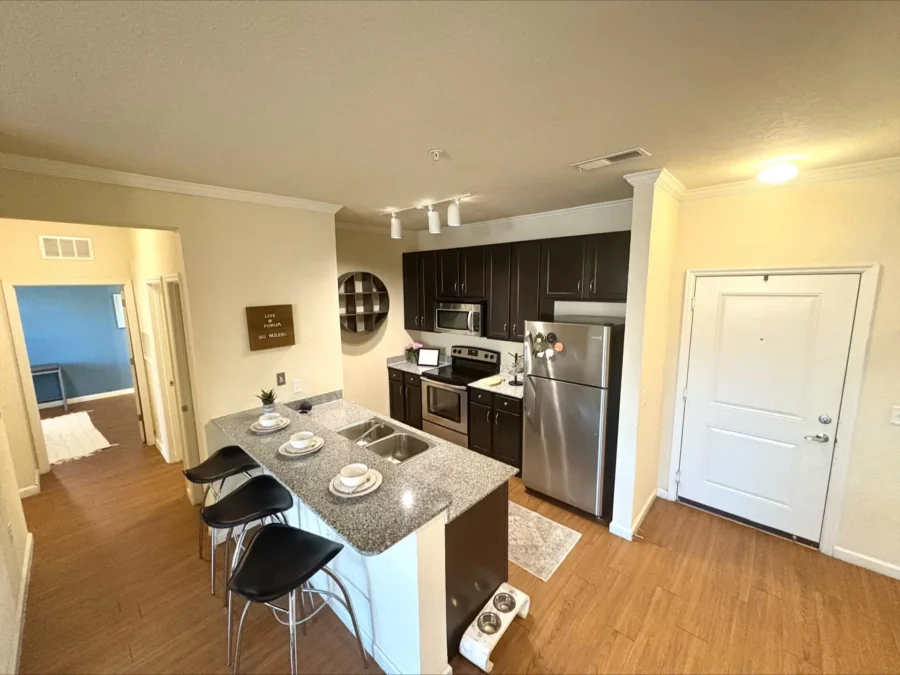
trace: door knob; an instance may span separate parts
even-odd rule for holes
[[[829,442],[830,438],[827,434],[818,434],[814,435],[808,435],[804,436],[805,440],[818,442],[821,443],[825,443]]]

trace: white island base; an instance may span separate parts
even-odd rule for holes
[[[411,673],[448,674],[452,672],[448,663],[445,573],[445,511],[378,556],[363,556],[357,552],[305,505],[295,498],[295,508],[287,515],[290,524],[343,544],[345,549],[328,565],[346,585],[359,624],[364,647],[387,674]],[[340,594],[334,582],[322,572],[310,580],[316,588]],[[352,623],[346,609],[333,599],[328,598],[331,608],[352,633]],[[299,641],[298,649],[301,662],[303,657],[303,640]]]

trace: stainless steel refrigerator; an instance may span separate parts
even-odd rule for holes
[[[590,323],[526,322],[524,358],[524,427],[522,479],[526,487],[609,521],[612,514],[612,494],[614,482],[624,319],[595,319]]]

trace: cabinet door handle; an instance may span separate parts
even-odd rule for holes
[[[422,328],[424,328],[425,322],[425,317],[423,316],[421,317],[420,326]]]
[[[595,285],[595,281],[596,280],[592,279],[589,286],[589,292],[592,293],[594,292]]]
[[[507,328],[508,324],[506,323],[504,323],[502,332],[505,334],[507,333]]]
[[[487,412],[486,416],[486,420],[489,425],[490,423],[490,416],[491,412],[490,408]]]
[[[577,291],[580,292],[581,292],[582,288],[582,284],[581,280],[578,280],[577,285]]]
[[[457,291],[458,284],[456,283],[454,283],[453,288],[454,291]]]
[[[418,328],[419,324],[419,318],[417,315],[415,318],[415,324]]]
[[[499,425],[499,411],[495,413],[495,425]]]

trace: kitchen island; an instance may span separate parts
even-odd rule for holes
[[[260,416],[258,408],[214,419],[207,432],[211,452],[225,444],[238,444],[295,495],[295,507],[288,518],[292,524],[347,545],[330,566],[348,585],[366,647],[386,672],[449,672],[448,657],[454,654],[462,632],[495,588],[506,578],[507,522],[507,482],[517,469],[386,418],[346,400],[338,400],[315,406],[310,414],[302,414],[284,405],[277,410],[292,421],[286,430],[261,437],[251,433],[248,426]],[[432,446],[427,450],[397,465],[335,432],[367,418],[379,419],[403,432],[420,437]],[[360,462],[383,473],[384,483],[373,493],[353,500],[332,496],[327,485],[344,465]],[[324,449],[306,458],[286,459],[277,452],[294,431],[311,431],[325,440]],[[332,591],[330,579],[320,574],[312,580],[317,587]],[[349,626],[349,618],[335,602],[334,611]]]

